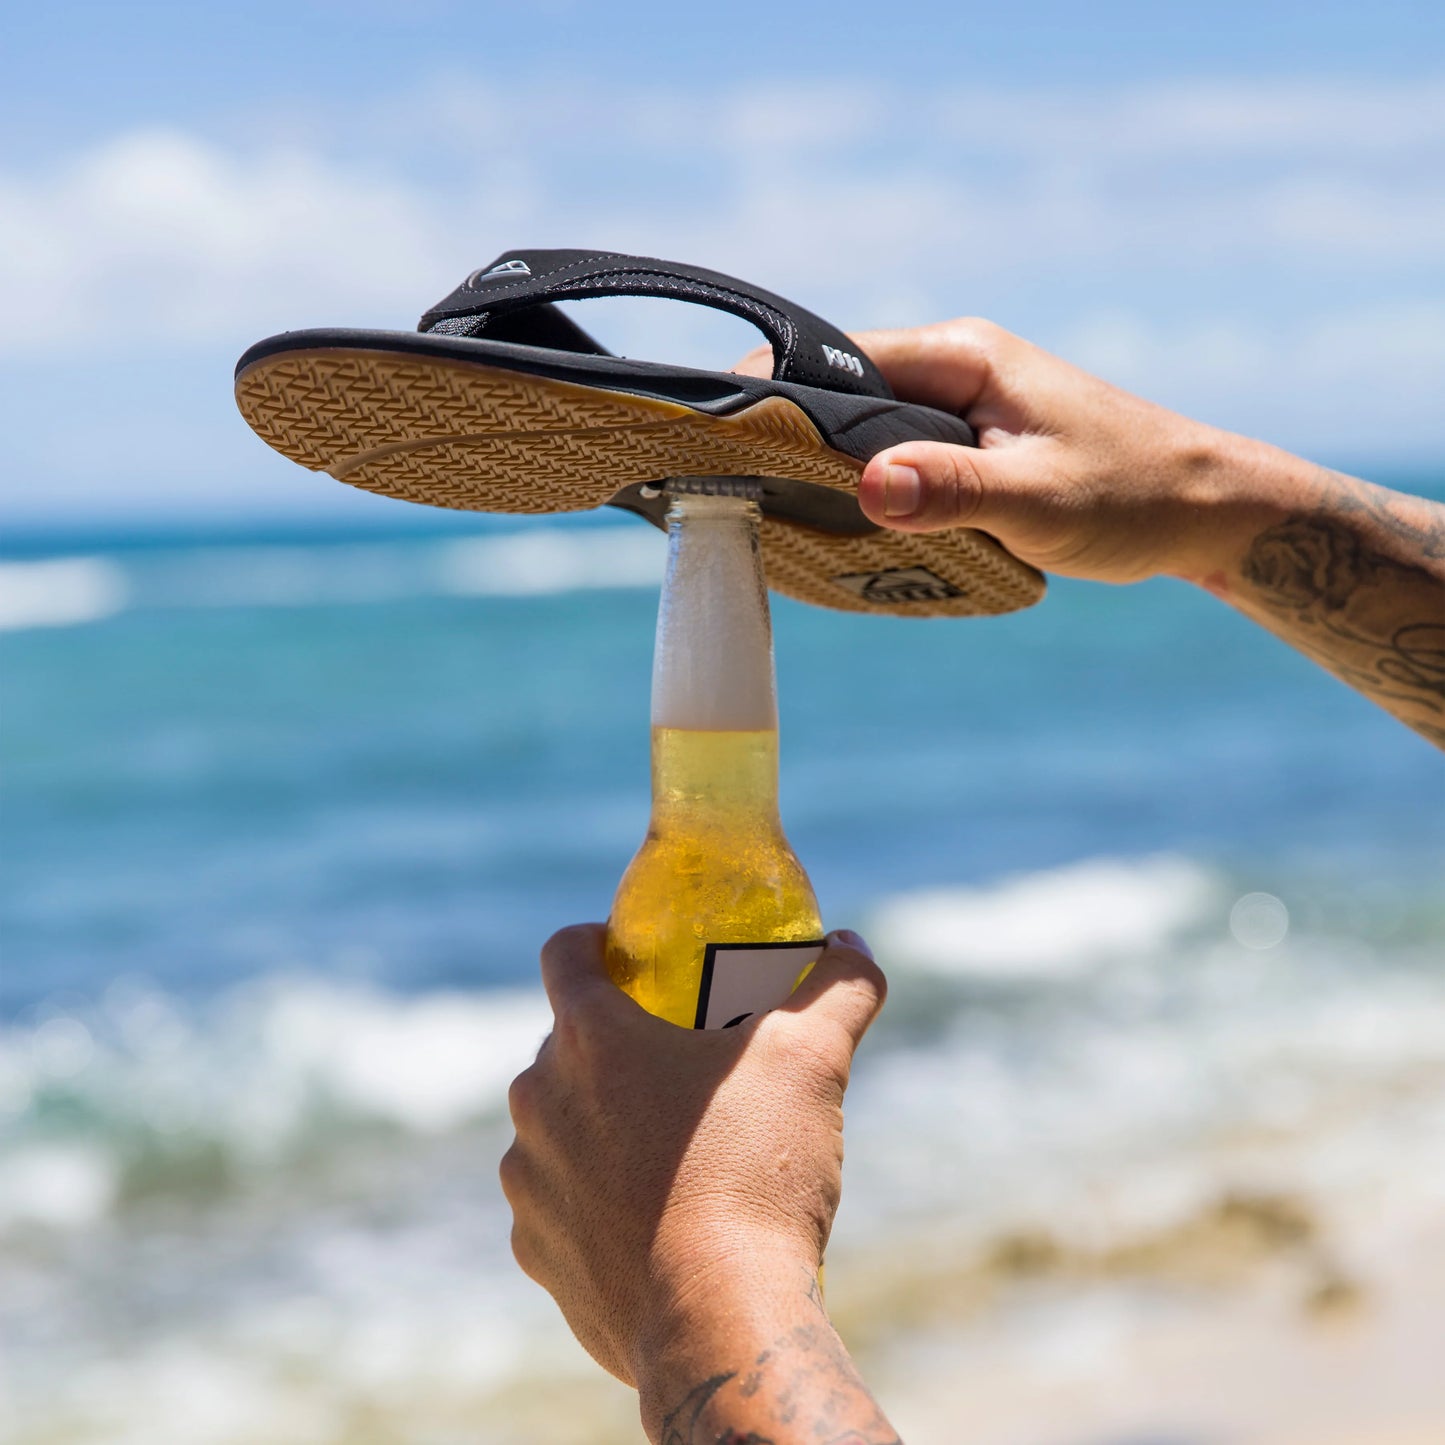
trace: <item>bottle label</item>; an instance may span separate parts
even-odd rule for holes
[[[768,943],[710,943],[706,945],[694,1028],[717,1029],[735,1026],[784,1002],[791,993],[801,973],[821,956],[826,942],[822,939],[800,942]]]

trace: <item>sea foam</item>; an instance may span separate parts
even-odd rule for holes
[[[515,533],[441,541],[408,539],[344,545],[252,545],[138,552],[121,559],[77,556],[0,563],[0,631],[77,625],[100,621],[128,608],[158,611],[367,605],[433,596],[535,597],[585,591],[657,587],[664,571],[665,543],[646,525],[569,528],[540,524]]]
[[[666,556],[662,539],[644,526],[565,531],[558,528],[539,528],[513,536],[469,538],[445,544],[437,549],[436,575],[443,590],[461,595],[535,596],[581,590],[650,587],[660,584]]]
[[[118,985],[83,1019],[63,1014],[0,1031],[0,1200],[0,1234],[19,1224],[68,1229],[92,1226],[122,1195],[211,1192],[320,1151],[339,1149],[379,1126],[406,1136],[434,1136],[480,1121],[505,1119],[507,1084],[531,1061],[551,1019],[539,988],[408,996],[303,977],[241,986],[207,1007],[189,1008],[137,982]]]
[[[1221,884],[1201,864],[1167,855],[1133,860],[1095,858],[1046,871],[1008,878],[988,886],[922,889],[891,896],[874,911],[869,928],[876,949],[906,967],[944,975],[1034,978],[1075,974],[1113,957],[1132,956],[1165,947],[1177,934],[1195,924],[1221,899]]]
[[[0,562],[0,631],[17,631],[35,628],[72,626],[103,620],[124,609],[129,599],[130,590],[125,572],[116,564],[96,557],[72,557],[33,561]]]

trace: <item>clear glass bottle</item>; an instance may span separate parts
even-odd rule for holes
[[[648,1010],[685,1027],[727,1027],[783,1002],[822,951],[822,927],[811,883],[783,833],[778,807],[778,728],[770,620],[760,552],[755,483],[708,477],[669,485],[669,555],[658,620],[652,691],[652,815],[646,838],[619,885],[608,924],[608,964],[614,980]]]

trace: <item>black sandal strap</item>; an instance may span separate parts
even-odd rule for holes
[[[859,395],[892,398],[892,392],[876,367],[845,334],[805,309],[763,289],[710,270],[649,258],[574,250],[527,250],[510,252],[490,266],[478,270],[421,318],[418,330],[492,338],[600,354],[607,353],[549,301],[627,295],[664,297],[706,305],[733,313],[757,326],[773,346],[775,379]]]

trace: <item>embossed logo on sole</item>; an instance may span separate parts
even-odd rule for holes
[[[882,605],[912,602],[926,602],[941,601],[964,596],[965,592],[925,567],[915,566],[837,576],[832,579],[835,584],[865,601]]]

